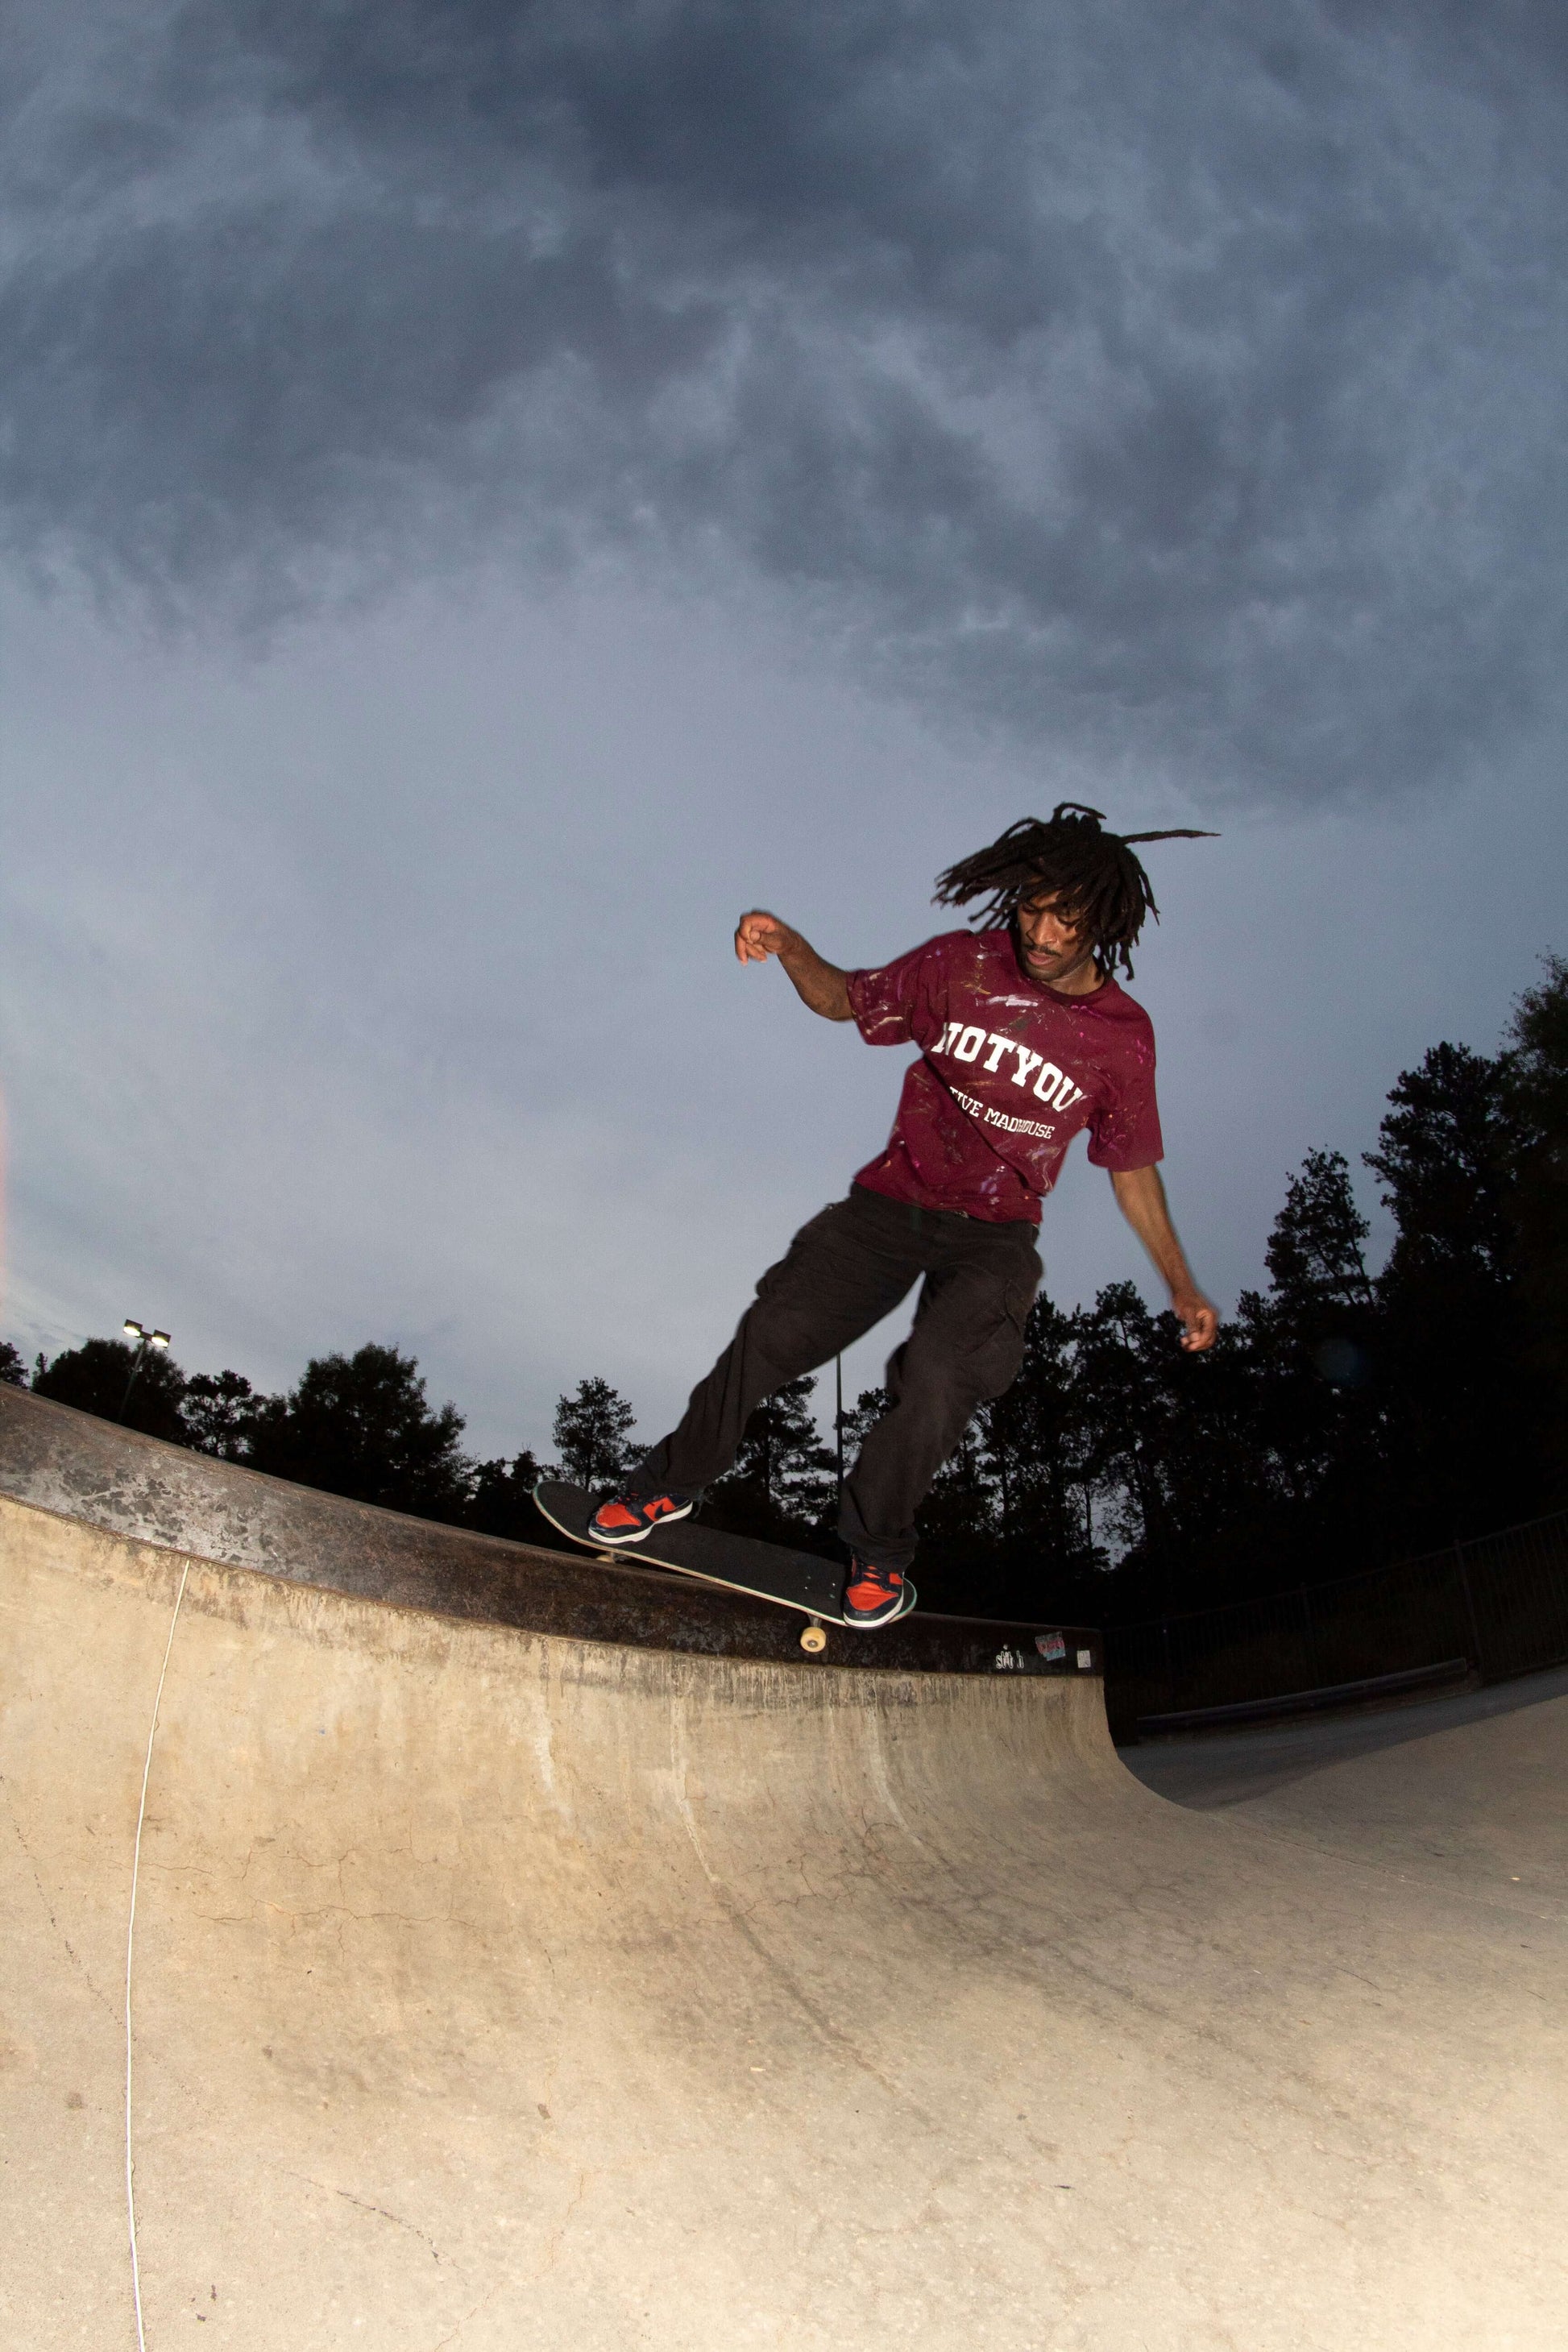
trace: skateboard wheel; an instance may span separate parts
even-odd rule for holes
[[[813,1622],[804,1629],[799,1637],[801,1649],[812,1655],[820,1654],[826,1648],[827,1637],[826,1631],[820,1624]]]

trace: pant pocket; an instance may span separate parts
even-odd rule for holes
[[[1032,1248],[1000,1272],[993,1308],[977,1329],[968,1354],[970,1368],[984,1398],[994,1398],[1011,1385],[1023,1362],[1028,1316],[1043,1276],[1043,1266],[1037,1252]]]
[[[771,1302],[800,1280],[820,1276],[832,1256],[835,1231],[845,1223],[844,1203],[835,1202],[819,1212],[795,1234],[784,1256],[766,1270],[755,1286],[755,1294],[759,1300]]]

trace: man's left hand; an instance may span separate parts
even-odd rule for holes
[[[1217,1336],[1218,1316],[1215,1307],[1198,1292],[1192,1290],[1173,1293],[1172,1302],[1173,1309],[1183,1323],[1184,1330],[1181,1345],[1186,1351],[1198,1352],[1212,1347]]]
[[[1172,1223],[1158,1165],[1150,1164],[1136,1170],[1110,1171],[1110,1183],[1122,1213],[1138,1234],[1170,1292],[1172,1307],[1184,1327],[1181,1346],[1190,1353],[1208,1349],[1217,1338],[1218,1318],[1215,1308],[1196,1287]]]

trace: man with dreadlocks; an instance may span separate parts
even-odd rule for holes
[[[731,1345],[692,1396],[685,1417],[593,1517],[592,1532],[605,1545],[632,1544],[692,1510],[704,1486],[731,1465],[753,1408],[784,1384],[820,1366],[875,1326],[924,1277],[912,1330],[888,1365],[889,1410],[868,1433],[844,1492],[839,1530],[852,1554],[842,1606],[848,1624],[872,1628],[912,1610],[916,1510],[978,1405],[1009,1387],[1022,1362],[1026,1320],[1043,1271],[1034,1243],[1041,1208],[1075,1133],[1087,1129],[1089,1160],[1108,1170],[1119,1204],[1165,1281],[1189,1350],[1213,1345],[1217,1317],[1194,1283],[1165,1204],[1151,1021],[1117,982],[1148,914],[1159,914],[1133,843],[1199,836],[1189,830],[1120,836],[1104,829],[1100,812],[1063,802],[1048,821],[1026,819],[940,876],[935,902],[963,907],[979,899],[978,929],[946,932],[880,970],[844,971],[825,961],[800,934],[765,910],[742,915],[733,942],[742,964],[777,958],[807,1007],[831,1021],[854,1021],[869,1045],[917,1045],[887,1148],[856,1176],[848,1195],[811,1220],[763,1279]]]

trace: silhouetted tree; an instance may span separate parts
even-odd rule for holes
[[[1003,1396],[982,1406],[977,1416],[980,1457],[994,1489],[996,1536],[1003,1549],[1047,1556],[1059,1569],[1067,1559],[1083,1563],[1092,1544],[1091,1515],[1084,1504],[1089,1447],[1084,1400],[1074,1362],[1079,1320],[1042,1296],[1035,1301],[1026,1322],[1024,1360],[1015,1383]]]
[[[1300,1171],[1288,1179],[1285,1203],[1276,1219],[1264,1254],[1273,1293],[1281,1304],[1299,1317],[1371,1307],[1373,1295],[1363,1252],[1370,1227],[1352,1197],[1348,1162],[1339,1151],[1309,1150]]]
[[[479,1531],[517,1541],[555,1544],[556,1540],[532,1501],[532,1491],[542,1472],[532,1452],[523,1449],[510,1461],[500,1458],[483,1461],[475,1465],[469,1499],[465,1516],[467,1524]]]
[[[1568,961],[1555,956],[1543,959],[1546,978],[1519,999],[1510,1022],[1502,1067],[1504,1088],[1514,1124],[1515,1188],[1510,1206],[1515,1223],[1521,1294],[1528,1326],[1525,1354],[1528,1370],[1542,1391],[1543,1462],[1552,1502],[1568,1501]]]
[[[452,1403],[432,1411],[414,1358],[403,1356],[395,1347],[371,1343],[349,1356],[335,1354],[310,1361],[298,1386],[285,1397],[266,1399],[255,1415],[249,1458],[259,1470],[364,1501],[436,1519],[462,1519],[470,1495],[471,1465],[458,1449],[464,1422]]]
[[[1339,1152],[1311,1151],[1291,1179],[1265,1253],[1270,1278],[1268,1293],[1243,1292],[1234,1329],[1250,1393],[1248,1433],[1253,1504],[1271,1496],[1273,1507],[1249,1510],[1244,1535],[1258,1557],[1277,1562],[1277,1580],[1324,1574],[1323,1549],[1337,1559],[1360,1522],[1363,1540],[1374,1539],[1365,1519],[1384,1504],[1384,1404],[1375,1376],[1379,1330],[1379,1306],[1363,1255],[1368,1226],[1353,1197],[1348,1163]]]
[[[0,1382],[23,1387],[28,1383],[25,1360],[20,1353],[11,1342],[0,1340]]]
[[[940,1474],[919,1517],[921,1598],[952,1612],[1026,1617],[1067,1613],[1066,1595],[1078,1591],[1105,1555],[1092,1541],[1092,1507],[1087,1490],[1087,1423],[1074,1355],[1079,1319],[1043,1297],[1034,1303],[1026,1323],[1024,1359],[1017,1379],[1005,1394],[981,1406],[956,1454]]]
[[[552,1427],[563,1479],[595,1492],[615,1486],[626,1473],[636,1452],[626,1444],[627,1434],[635,1424],[635,1412],[625,1397],[601,1377],[584,1378],[575,1391],[559,1399]]]
[[[810,1406],[816,1381],[807,1374],[787,1383],[756,1408],[748,1422],[733,1469],[710,1488],[704,1507],[705,1519],[733,1531],[782,1541],[800,1541],[814,1528],[829,1522],[837,1487],[835,1454],[824,1444]]]
[[[1377,1151],[1363,1155],[1397,1221],[1397,1238],[1377,1286],[1381,1350],[1389,1394],[1394,1475],[1408,1513],[1414,1550],[1520,1516],[1538,1490],[1535,1400],[1527,1390],[1523,1363],[1524,1326],[1518,1292],[1514,1205],[1521,1134],[1499,1061],[1447,1042],[1435,1047],[1392,1088]]]
[[[174,1444],[185,1442],[181,1410],[186,1385],[185,1375],[166,1349],[146,1348],[137,1363],[138,1349],[123,1339],[90,1339],[48,1360],[40,1353],[30,1382],[35,1392]]]
[[[1396,1283],[1408,1282],[1432,1271],[1454,1269],[1494,1280],[1505,1278],[1510,1267],[1510,1207],[1520,1136],[1500,1061],[1446,1042],[1430,1049],[1416,1070],[1403,1072],[1387,1097],[1391,1108],[1380,1125],[1380,1149],[1363,1157],[1382,1181],[1382,1198],[1394,1212],[1399,1231],[1387,1270]]]
[[[922,1605],[952,1613],[999,1613],[996,1495],[982,1450],[980,1423],[975,1418],[936,1474],[916,1517],[918,1584]]]
[[[252,1460],[252,1445],[258,1416],[271,1405],[272,1400],[257,1394],[247,1378],[226,1369],[215,1375],[196,1374],[188,1378],[180,1405],[184,1439],[192,1447],[222,1459],[245,1463]]]
[[[1137,1286],[1128,1280],[1105,1286],[1098,1295],[1091,1310],[1079,1314],[1074,1363],[1086,1422],[1085,1468],[1094,1487],[1107,1497],[1107,1536],[1124,1550],[1152,1554],[1169,1530],[1163,1465],[1170,1409],[1168,1361],[1173,1338],[1151,1313]]]
[[[884,1386],[879,1385],[861,1391],[854,1404],[844,1407],[842,1418],[844,1456],[847,1473],[852,1466],[867,1432],[888,1410],[890,1402],[889,1393]]]

